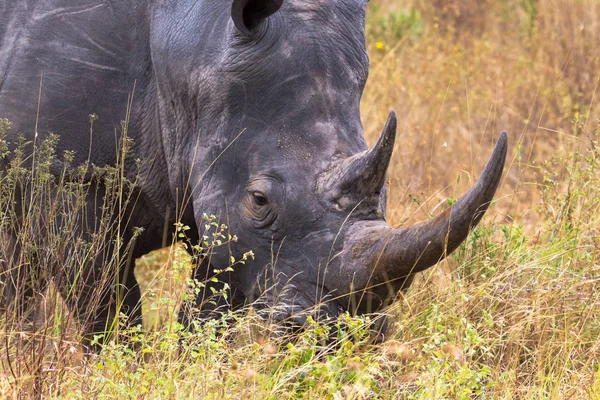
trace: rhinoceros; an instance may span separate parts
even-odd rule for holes
[[[13,121],[13,132],[32,138],[36,133],[55,132],[61,136],[57,151],[74,150],[76,162],[113,166],[117,161],[117,144],[114,140],[134,85],[128,128],[136,157],[153,161],[143,164],[141,172],[127,163],[125,175],[138,174],[139,197],[126,225],[145,229],[132,250],[134,258],[162,247],[164,227],[178,222],[199,233],[204,214],[217,216],[240,239],[199,264],[194,275],[202,281],[231,264],[230,258],[252,249],[254,257],[225,275],[231,294],[201,308],[210,285],[182,310],[198,308],[201,316],[219,307],[236,308],[260,298],[258,309],[277,309],[272,318],[301,326],[309,316],[333,318],[347,311],[356,315],[381,310],[388,301],[411,284],[413,276],[454,251],[483,216],[501,179],[507,148],[506,133],[501,134],[487,166],[472,188],[449,209],[435,218],[410,227],[393,228],[385,221],[385,179],[396,137],[396,116],[392,111],[375,146],[367,147],[358,109],[370,66],[365,43],[366,0],[1,0],[0,7],[0,116]],[[122,276],[123,308],[133,323],[141,322],[140,291],[133,273]],[[76,315],[94,311],[94,322],[85,328],[91,333],[103,331],[114,296],[106,296],[91,311],[85,297],[74,310]],[[91,136],[89,114],[98,115]],[[96,198],[89,196],[89,208],[93,210]],[[101,259],[89,268],[102,269]]]

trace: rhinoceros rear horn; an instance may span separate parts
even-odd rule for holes
[[[252,35],[264,20],[279,10],[283,3],[283,0],[233,0],[231,13],[232,15],[232,19],[237,29],[248,36]]]
[[[337,176],[337,184],[343,192],[352,193],[356,196],[361,199],[380,192],[384,185],[386,172],[392,155],[396,133],[396,116],[394,112],[391,112],[381,135],[373,148],[358,154],[345,160],[338,166]]]

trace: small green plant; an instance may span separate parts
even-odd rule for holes
[[[0,161],[4,167],[0,172],[0,235],[3,239],[0,244],[0,294],[2,298],[2,322],[0,322],[4,356],[0,361],[16,380],[28,372],[31,380],[32,395],[40,396],[53,368],[63,363],[67,357],[66,353],[79,345],[65,343],[65,335],[80,337],[88,324],[97,318],[98,303],[107,290],[114,290],[117,278],[126,266],[127,257],[123,257],[139,233],[136,229],[128,241],[115,225],[134,197],[135,182],[124,176],[121,168],[98,168],[88,163],[73,165],[74,153],[68,152],[58,156],[55,151],[60,137],[53,134],[35,136],[33,141],[27,141],[24,136],[12,135],[13,143],[8,140],[10,125],[7,120],[0,120]],[[106,329],[111,330],[118,325],[118,300],[107,319]],[[90,198],[96,198],[95,221],[88,221]],[[67,310],[75,310],[81,305],[90,311],[79,313],[76,322]],[[124,163],[129,143],[124,135],[120,146]]]
[[[394,43],[400,40],[416,40],[423,34],[423,24],[421,16],[419,12],[416,8],[411,8],[407,11],[390,12],[385,12],[374,2],[370,7],[369,12],[371,13],[370,18],[367,24],[367,32],[370,37],[377,38],[377,42],[381,43],[379,47],[383,49],[386,43]]]

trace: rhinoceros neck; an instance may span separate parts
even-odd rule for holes
[[[0,91],[0,108],[3,116],[13,120],[13,131],[33,136],[35,126],[39,133],[54,132],[63,137],[58,150],[75,150],[78,157],[92,156],[91,161],[99,165],[110,164],[114,161],[116,142],[114,138],[127,114],[128,99],[137,84],[137,96],[148,79],[149,52],[146,10],[129,1],[115,2],[108,0],[86,0],[75,3],[69,0],[7,1],[0,3]],[[83,133],[90,131],[90,114],[97,115],[92,137]]]
[[[22,134],[32,139],[36,129],[40,136],[52,131],[60,136],[56,154],[62,154],[66,150],[75,151],[76,162],[89,162],[95,165],[115,165],[118,139],[122,132],[122,121],[126,119],[131,105],[128,135],[132,137],[135,145],[136,157],[146,160],[141,174],[152,175],[154,182],[160,182],[160,172],[164,170],[164,158],[159,148],[149,46],[149,2],[128,0],[85,0],[74,2],[70,0],[0,0],[0,117],[7,117],[12,123],[12,134]],[[161,184],[153,184],[150,189],[149,198],[158,199],[165,196]],[[131,176],[138,172],[134,162],[127,165]],[[97,118],[91,130],[90,114],[95,114]]]
[[[102,165],[114,162],[115,132],[126,115],[128,98],[136,81],[144,79],[148,49],[143,10],[132,6],[125,14],[123,6],[116,7],[111,1],[89,0],[74,3],[68,0],[25,1],[3,2],[0,9],[0,51],[0,109],[3,115],[13,121],[13,131],[33,135],[36,126],[39,133],[54,132],[69,141],[61,140],[58,150],[74,150],[80,156],[92,155],[92,162]],[[90,130],[90,113],[99,117],[94,126],[95,141],[83,133]],[[140,22],[132,24],[136,17]]]

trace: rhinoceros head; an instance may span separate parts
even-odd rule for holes
[[[376,145],[370,150],[365,142],[358,108],[368,72],[364,26],[366,0],[331,1],[319,0],[232,0],[227,20],[219,19],[224,9],[214,10],[214,21],[201,20],[199,6],[191,4],[178,20],[168,17],[172,5],[154,14],[155,25],[166,25],[155,38],[154,58],[163,64],[158,90],[162,100],[159,106],[163,124],[173,128],[164,144],[167,153],[188,150],[183,156],[190,176],[193,212],[200,227],[203,213],[214,213],[239,237],[239,241],[211,256],[211,268],[224,269],[231,258],[251,249],[256,256],[229,276],[235,304],[255,299],[272,311],[276,320],[289,319],[301,325],[307,315],[334,317],[347,310],[357,313],[376,311],[410,283],[412,275],[435,264],[458,246],[484,214],[499,183],[507,150],[506,135],[502,135],[484,172],[468,193],[439,217],[411,227],[394,229],[385,222],[385,176],[396,138],[396,115],[391,113]],[[178,143],[173,138],[189,138]]]

